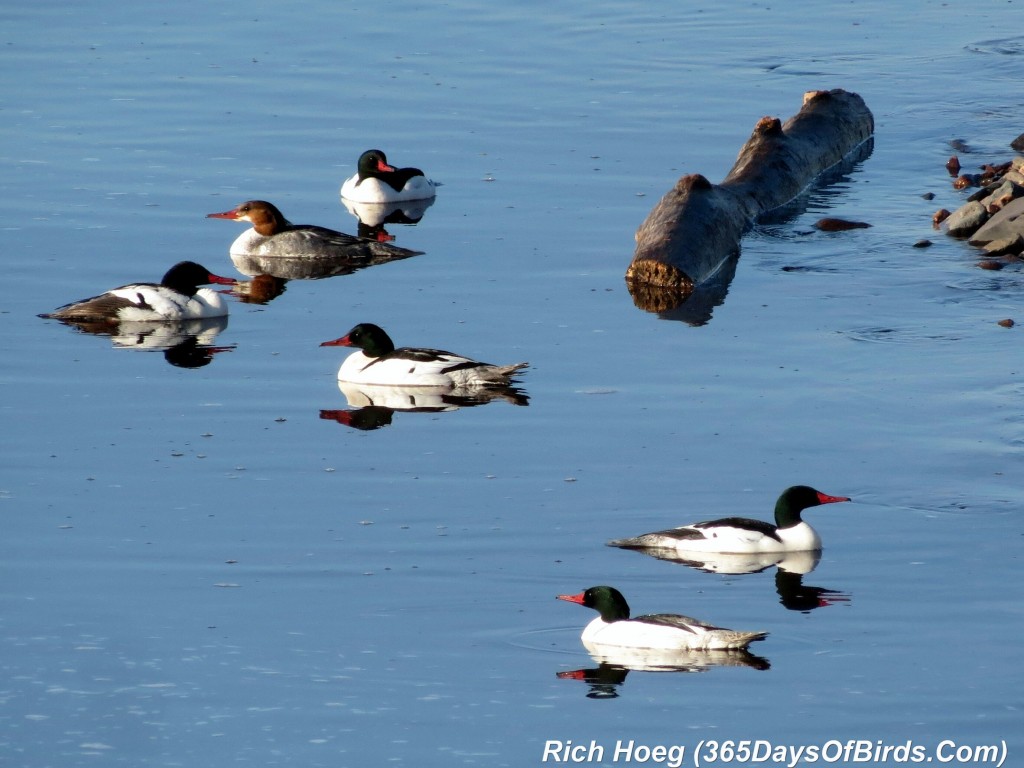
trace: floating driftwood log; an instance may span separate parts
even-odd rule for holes
[[[646,309],[664,308],[665,299],[656,295],[664,289],[681,299],[714,274],[727,259],[738,251],[742,235],[758,217],[791,201],[820,175],[870,139],[874,128],[873,117],[860,95],[838,90],[806,92],[801,110],[783,124],[778,118],[764,117],[759,121],[733,167],[721,184],[713,184],[700,174],[684,175],[654,208],[636,233],[637,248],[625,278],[636,303]]]

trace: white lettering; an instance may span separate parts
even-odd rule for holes
[[[542,762],[547,762],[549,758],[556,762],[561,762],[559,755],[559,751],[562,747],[563,742],[556,740],[546,740],[544,750],[542,757]]]
[[[598,762],[604,759],[604,748],[592,739],[588,745],[580,744],[574,745],[572,741],[546,740],[541,763],[550,761],[556,763],[581,763]]]
[[[619,739],[616,743],[616,747],[613,755],[612,762],[628,762],[632,760],[632,753],[635,741],[631,740],[625,745]]]

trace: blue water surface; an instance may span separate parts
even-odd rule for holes
[[[1021,130],[1024,16],[1018,2],[697,3],[693,2],[440,3],[130,3],[92,0],[2,8],[0,155],[3,253],[0,480],[0,764],[14,766],[541,766],[547,741],[606,747],[589,765],[643,764],[613,757],[616,742],[686,747],[685,765],[702,739],[811,747],[860,740],[870,746],[990,745],[1021,755],[1020,602],[1022,525],[1021,270],[980,271],[972,248],[931,229],[932,212],[961,204],[943,165],[955,151],[967,169],[1012,157],[1008,144]],[[241,279],[227,252],[242,226],[203,217],[251,198],[272,200],[292,220],[356,231],[337,190],[370,146],[444,183],[418,225],[388,225],[395,242],[425,255],[328,279],[291,281],[266,304],[230,298],[230,321],[209,343],[226,350],[176,361],[129,338],[86,335],[35,315],[126,282],[155,279],[182,258]],[[722,179],[760,116],[795,114],[805,91],[840,87],[862,94],[877,120],[873,152],[828,187],[812,189],[787,216],[756,228],[713,296],[661,315],[636,308],[623,280],[638,224],[684,172]],[[444,412],[393,412],[386,427],[362,431],[320,415],[350,408],[334,379],[345,350],[317,346],[365,320],[385,327],[399,344],[442,347],[496,363],[529,361],[526,408],[502,401]],[[783,605],[776,570],[723,576],[604,546],[606,540],[713,517],[768,517],[781,489],[800,482],[855,500],[808,513],[826,547],[804,584],[844,596],[823,607]],[[753,649],[771,668],[725,667],[699,672],[564,673],[598,668],[577,638],[592,613],[553,597],[604,582],[621,588],[637,612],[672,611],[770,635]],[[868,221],[869,228],[824,234],[811,225],[824,215]],[[869,764],[901,765],[894,752]]]

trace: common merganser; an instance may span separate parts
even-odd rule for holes
[[[372,149],[363,153],[358,160],[356,173],[343,182],[340,193],[343,198],[359,203],[391,203],[430,199],[436,196],[436,183],[425,177],[424,172],[417,168],[396,168],[388,164],[385,153],[378,149]]]
[[[600,649],[600,646],[639,649],[668,650],[715,650],[744,649],[752,642],[765,638],[768,633],[740,631],[722,628],[690,617],[674,614],[654,614],[630,618],[630,609],[623,595],[612,586],[595,586],[575,595],[558,595],[557,599],[575,603],[597,610],[601,614],[584,628],[580,639],[589,650]]]
[[[217,276],[195,262],[183,261],[170,268],[159,283],[134,283],[115,288],[99,295],[63,306],[51,313],[39,316],[65,321],[116,324],[123,321],[146,322],[182,321],[227,316],[228,309],[223,297],[212,289],[198,287],[205,284],[220,284],[233,285],[236,281],[232,278]]]
[[[372,323],[361,323],[352,328],[347,334],[337,339],[323,342],[320,346],[348,346],[361,348],[344,360],[338,371],[338,380],[347,383],[386,386],[422,386],[451,388],[508,387],[517,372],[527,367],[528,363],[501,366],[480,362],[442,350],[409,347],[397,348],[384,330]]]
[[[820,550],[822,546],[819,534],[800,517],[803,510],[818,505],[850,501],[848,497],[830,496],[807,486],[800,485],[788,488],[778,498],[775,508],[775,525],[756,519],[733,517],[696,523],[675,528],[643,534],[636,537],[609,541],[608,546],[636,549],[654,548],[661,549],[673,549],[679,552],[760,553],[812,551]]]
[[[229,250],[232,256],[317,257],[364,260],[374,258],[404,258],[422,253],[369,239],[365,239],[319,226],[291,224],[275,206],[268,202],[259,200],[250,200],[229,211],[208,214],[206,217],[249,222],[254,226],[241,234],[232,244]]]

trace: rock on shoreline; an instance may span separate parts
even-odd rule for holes
[[[954,182],[955,188],[979,187],[959,209],[944,217],[940,211],[933,219],[936,227],[944,227],[947,234],[960,239],[966,239],[971,245],[982,248],[986,257],[1024,257],[1024,156],[1016,156],[1010,161],[999,166],[986,165],[978,176],[960,175]]]

